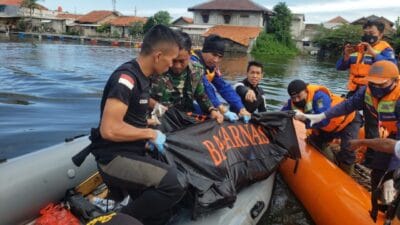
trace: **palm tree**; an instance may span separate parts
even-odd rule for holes
[[[39,1],[37,0],[23,0],[22,4],[21,2],[21,7],[24,7],[29,9],[29,14],[30,28],[32,28],[32,14],[35,8],[38,8],[37,2]]]

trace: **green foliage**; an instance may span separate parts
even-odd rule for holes
[[[291,28],[292,15],[290,10],[284,2],[280,2],[273,8],[274,14],[274,15],[269,21],[267,25],[267,33],[270,33],[275,35],[276,40],[290,46],[294,45],[291,37],[290,26]]]
[[[291,36],[290,27],[291,27],[292,15],[290,10],[283,1],[273,7],[274,15],[268,22],[267,27],[267,33],[264,32],[260,34],[255,43],[252,49],[252,54],[259,56],[294,56],[299,54],[299,50],[296,48]]]
[[[26,27],[26,23],[25,23],[24,19],[20,19],[17,21],[16,28],[18,31],[25,31]]]
[[[116,30],[115,29],[111,35],[112,38],[120,38],[121,36],[121,34]]]
[[[129,28],[129,34],[135,36],[139,36],[143,34],[144,23],[139,21],[140,22],[136,22],[132,24]]]
[[[21,4],[21,6],[27,8],[32,9],[37,8],[37,4],[38,0],[23,0]]]
[[[111,31],[111,25],[109,24],[104,24],[100,25],[100,26],[96,28],[96,32],[101,33],[110,33]]]
[[[254,45],[251,53],[256,56],[294,56],[298,54],[299,54],[299,50],[297,48],[288,46],[281,42],[276,39],[276,37],[272,34],[268,34],[264,32],[262,32],[257,39]]]
[[[314,37],[313,42],[317,44],[321,49],[321,50],[329,52],[332,55],[337,55],[341,53],[343,49],[343,46],[347,43],[351,43],[355,44],[360,42],[360,38],[362,35],[362,27],[359,25],[355,25],[345,24],[335,29],[331,29],[325,28],[321,25],[318,29],[317,35]]]
[[[169,25],[172,18],[171,18],[170,14],[166,11],[160,11],[148,18],[147,22],[144,24],[143,29],[144,33],[146,33],[149,29],[155,25],[161,24],[165,25]]]
[[[396,53],[400,53],[400,17],[398,17],[396,23],[395,21],[395,26],[396,32],[392,35],[391,39],[391,41],[392,39],[391,44],[394,49]]]

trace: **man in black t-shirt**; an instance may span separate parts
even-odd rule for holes
[[[158,130],[147,128],[147,115],[150,93],[150,84],[149,75],[164,74],[172,64],[172,60],[178,55],[179,48],[176,36],[170,28],[162,25],[156,25],[146,33],[139,56],[135,59],[122,65],[113,72],[105,87],[101,103],[101,115],[99,127],[92,130],[91,137],[92,142],[91,151],[95,156],[98,163],[100,174],[110,190],[118,190],[127,192],[132,199],[127,206],[123,208],[122,212],[139,219],[144,225],[164,224],[169,220],[171,208],[183,197],[185,187],[179,181],[177,177],[177,169],[173,167],[146,155],[145,146],[147,142],[152,146],[153,151],[157,151],[162,155],[164,150],[163,145],[166,138],[164,134]]]
[[[247,78],[240,82],[234,85],[234,88],[240,97],[247,111],[254,113],[257,109],[259,113],[267,111],[264,96],[263,98],[264,92],[258,85],[260,81],[263,76],[263,66],[261,63],[254,61],[249,61],[247,69]]]

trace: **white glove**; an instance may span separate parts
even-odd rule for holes
[[[311,127],[315,124],[319,123],[320,122],[326,118],[326,115],[323,113],[319,113],[321,114],[304,114],[305,118],[309,120],[310,122],[310,127]]]
[[[308,118],[306,118],[304,113],[299,110],[293,110],[295,111],[295,116],[293,117],[297,120],[304,121]]]
[[[161,118],[164,114],[168,109],[167,107],[159,103],[156,103],[152,112],[153,115],[155,115],[160,118],[160,116]]]
[[[394,187],[394,183],[393,179],[392,179],[385,181],[383,184],[383,199],[385,204],[389,204],[394,200],[396,193],[397,193],[395,188]]]

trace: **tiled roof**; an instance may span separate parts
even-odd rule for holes
[[[23,0],[0,0],[0,5],[9,5],[20,6],[22,4]]]
[[[87,14],[84,15],[79,18],[78,21],[80,23],[96,23],[109,16],[115,13],[116,12],[110,11],[103,10],[99,11],[92,11]]]
[[[62,14],[58,14],[57,17],[57,18],[62,19],[72,19],[76,20],[80,18],[82,15],[77,14],[61,13]]]
[[[256,27],[236,26],[224,25],[217,25],[213,27],[212,27],[203,34],[203,36],[208,36],[212,34],[216,34],[222,37],[233,41],[247,47],[250,43],[250,39],[252,39],[258,37],[258,36],[262,30],[262,28]]]
[[[185,17],[180,17],[187,23],[192,24],[193,22],[193,18]]]
[[[326,22],[327,23],[337,23],[348,24],[349,22],[342,17],[340,16],[338,16]]]
[[[189,8],[188,10],[190,11],[205,10],[220,10],[239,11],[250,11],[267,12],[271,12],[271,11],[264,7],[255,3],[250,0],[213,0],[205,3],[199,4]]]
[[[193,24],[193,19],[188,17],[180,17],[178,18],[171,23],[174,24],[181,20],[188,24]]]
[[[6,5],[17,6],[21,6],[21,5],[23,2],[23,0],[0,0],[0,5]],[[47,8],[41,5],[36,3],[35,6],[35,8],[42,10],[48,10]]]
[[[363,17],[356,20],[351,23],[354,24],[363,24],[368,20],[376,20],[389,24],[391,26],[395,25],[394,24],[393,22],[389,20],[384,17],[383,16],[379,17],[375,15],[371,15],[367,17]]]
[[[118,17],[110,21],[110,24],[114,26],[127,26],[131,25],[136,22],[141,22],[146,23],[147,19],[148,18],[143,17],[127,16],[120,16],[122,17]]]

